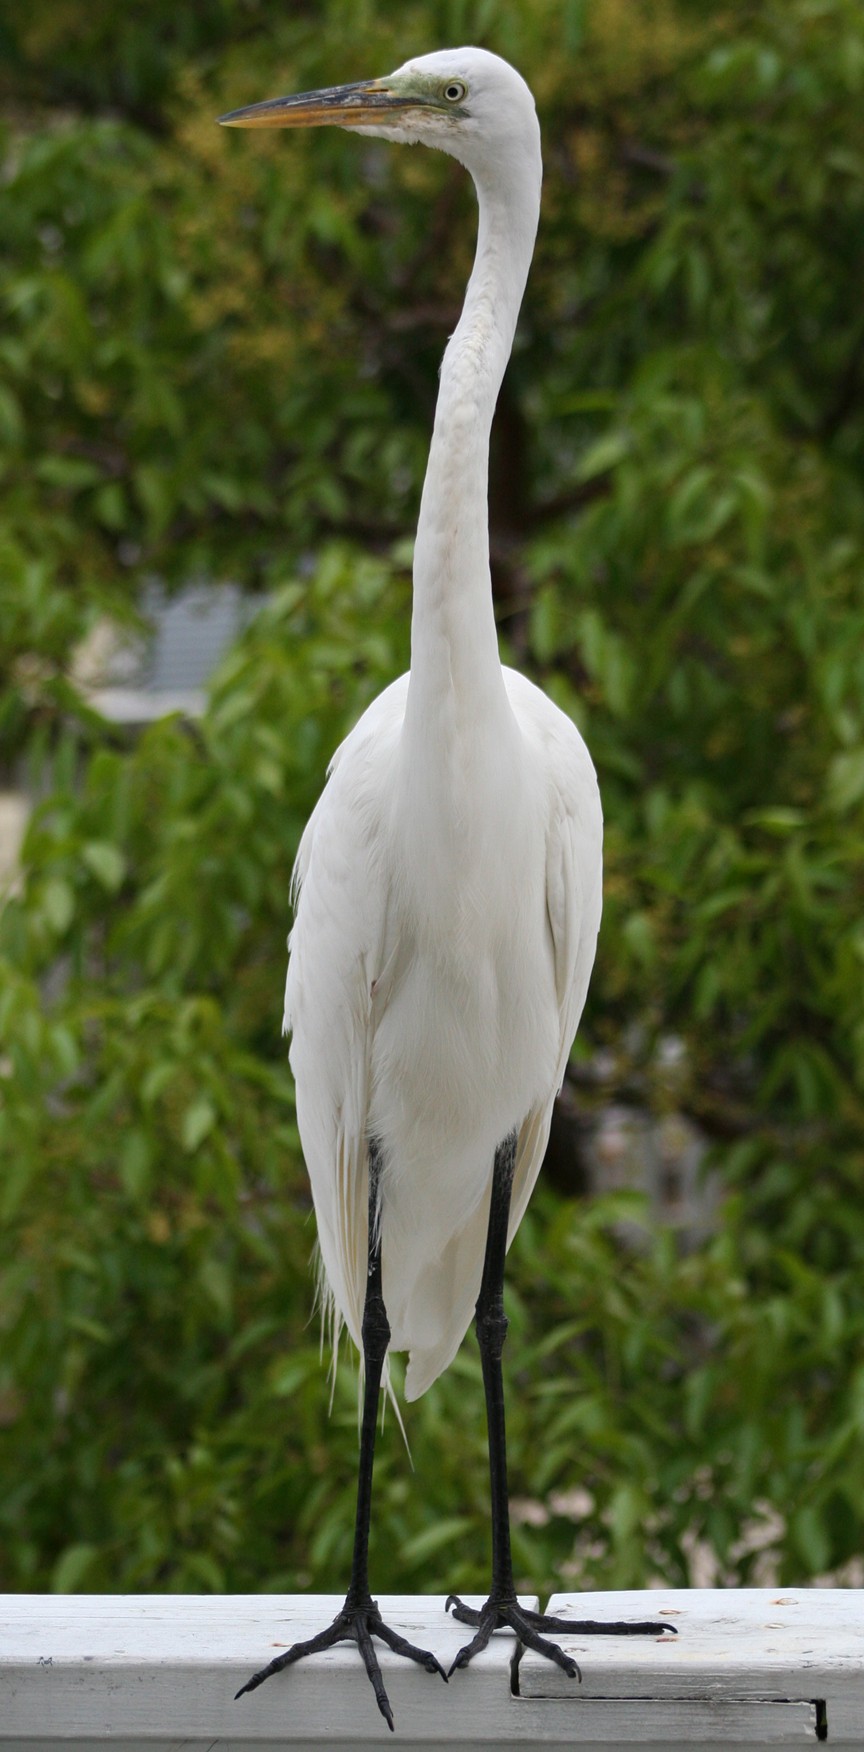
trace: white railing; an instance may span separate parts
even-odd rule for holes
[[[235,1703],[235,1689],[279,1649],[327,1624],[341,1601],[322,1596],[0,1596],[0,1752],[95,1752],[108,1747],[133,1752],[257,1752],[348,1747],[368,1752],[401,1743],[439,1752],[456,1747],[484,1752],[519,1746],[616,1752],[681,1747],[713,1752],[817,1743],[860,1752],[864,1744],[864,1594],[850,1590],[780,1588],[768,1590],[703,1590],[556,1596],[549,1609],[575,1617],[657,1618],[677,1627],[677,1638],[562,1638],[583,1669],[581,1685],[538,1656],[523,1651],[513,1686],[511,1634],[497,1632],[489,1649],[447,1685],[381,1648],[380,1661],[397,1720],[393,1737],[380,1719],[356,1649],[346,1644],[303,1662]],[[444,1613],[444,1598],[380,1597],[385,1619],[448,1665],[467,1632]]]

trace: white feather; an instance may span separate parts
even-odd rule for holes
[[[286,988],[286,1026],[293,1030],[291,1062],[297,1084],[298,1118],[315,1201],[322,1259],[335,1304],[359,1347],[366,1277],[368,1137],[375,1135],[383,1151],[382,1232],[384,1296],[392,1328],[391,1348],[411,1350],[406,1396],[417,1397],[450,1362],[470,1320],[479,1286],[494,1148],[516,1126],[520,1132],[509,1235],[515,1232],[540,1168],[554,1100],[584,1003],[600,919],[601,814],[594,769],[574,725],[530,681],[504,670],[517,758],[500,761],[492,834],[494,862],[486,864],[477,820],[465,819],[446,860],[449,882],[416,851],[417,804],[398,782],[408,677],[399,678],[368,710],[334,757],[329,782],[304,834],[297,860],[298,902]]]
[[[585,1000],[601,913],[601,811],[594,769],[577,729],[535,686],[499,663],[489,575],[487,489],[489,430],[528,271],[539,210],[540,150],[534,103],[520,76],[493,56],[473,48],[420,58],[406,70],[462,78],[470,89],[466,123],[413,116],[386,129],[390,137],[424,139],[458,156],[474,176],[480,207],[478,250],[462,317],[446,352],[415,552],[411,669],[369,708],[333,758],[328,783],[304,833],[294,874],[298,898],[285,997],[300,1130],[311,1180],[324,1270],[336,1309],[359,1347],[367,1268],[368,1141],[377,1138],[383,1158],[381,1217],[384,1298],[392,1328],[391,1349],[410,1351],[406,1397],[417,1398],[450,1362],[470,1320],[479,1287],[495,1148],[516,1127],[519,1139],[509,1235],[513,1236],[540,1168],[554,1102]]]

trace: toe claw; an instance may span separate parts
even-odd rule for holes
[[[277,1668],[277,1663],[271,1662],[268,1666],[254,1673],[251,1677],[235,1694],[235,1701],[244,1695],[257,1689]]]

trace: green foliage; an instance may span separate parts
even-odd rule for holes
[[[707,1554],[724,1580],[751,1580],[762,1541],[782,1582],[835,1570],[862,1552],[864,1226],[862,1222],[864,750],[864,334],[858,290],[864,278],[864,26],[857,0],[763,0],[743,10],[681,0],[413,0],[395,16],[371,1],[277,12],[246,0],[182,9],[38,1],[1,21],[4,170],[0,297],[0,727],[4,761],[37,795],[21,880],[0,914],[0,1582],[11,1589],[335,1589],[347,1570],[357,1406],[351,1368],[338,1371],[332,1415],[310,1307],[311,1213],[279,1023],[291,859],[333,748],[367,701],[407,663],[410,549],[441,354],[470,261],[472,197],[454,165],[346,136],[229,138],[212,121],[236,103],[378,71],[443,41],[482,40],[519,63],[539,96],[548,168],[538,255],[499,414],[490,481],[494,583],[504,645],[584,727],[600,771],[607,818],[606,918],[578,1059],[611,1047],[621,1090],[658,1110],[678,1105],[706,1126],[728,1196],[716,1237],[687,1257],[626,1198],[575,1203],[541,1191],[511,1253],[510,1419],[518,1568],[532,1586],[690,1579]],[[479,1372],[471,1342],[407,1419],[415,1476],[390,1418],[376,1469],[377,1589],[482,1588],[488,1496]],[[265,605],[219,671],[201,724],[161,721],[133,744],[84,705],[71,680],[71,649],[105,611],[129,623],[152,576],[241,580]],[[671,1034],[686,1048],[672,1088],[659,1047]]]

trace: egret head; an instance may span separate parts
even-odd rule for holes
[[[520,148],[539,161],[539,131],[533,98],[523,78],[505,61],[488,51],[473,46],[418,56],[383,78],[270,100],[221,116],[224,125],[248,128],[306,127],[333,124],[350,130],[407,143],[422,143],[445,151],[460,160],[475,176]]]

